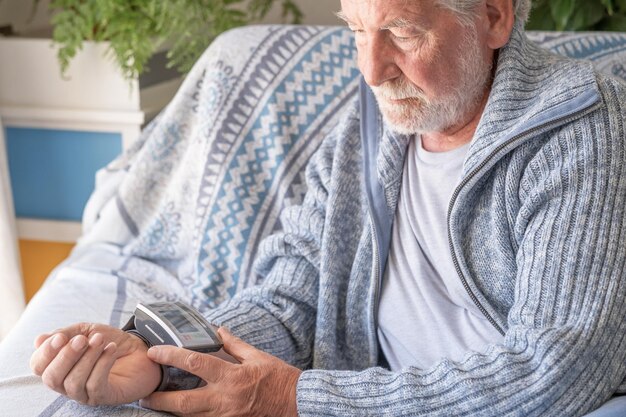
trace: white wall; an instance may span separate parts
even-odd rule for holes
[[[12,25],[15,31],[24,32],[38,31],[48,25],[49,16],[48,9],[49,0],[41,0],[39,6],[36,10],[36,14],[31,18],[33,4],[33,0],[0,0],[0,26]]]
[[[295,2],[300,8],[304,15],[303,24],[325,25],[337,25],[341,23],[334,15],[334,12],[340,11],[340,0],[295,0]],[[264,20],[268,23],[281,23],[280,14],[274,9],[271,14]]]
[[[341,9],[339,0],[297,0],[298,5],[300,6],[305,16],[304,23],[309,24],[337,25],[341,23],[339,19],[333,14]]]

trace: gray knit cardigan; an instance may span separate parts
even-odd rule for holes
[[[469,352],[462,362],[444,360],[429,369],[408,368],[400,373],[382,368],[376,336],[376,318],[381,274],[389,231],[373,213],[372,205],[383,204],[390,219],[395,211],[408,138],[382,132],[375,147],[361,144],[361,113],[357,102],[310,162],[307,171],[309,189],[303,205],[287,208],[281,217],[283,231],[265,240],[255,267],[266,278],[261,286],[250,288],[208,315],[210,320],[225,325],[244,340],[305,370],[297,385],[298,412],[302,416],[398,416],[403,415],[454,416],[578,416],[598,407],[616,392],[626,392],[626,85],[594,71],[591,65],[552,55],[528,41],[522,29],[516,27],[509,43],[500,52],[492,92],[465,161],[462,180],[454,195],[448,212],[450,247],[461,279],[475,302],[505,339],[482,354]],[[366,179],[372,169],[382,193],[372,202]]]

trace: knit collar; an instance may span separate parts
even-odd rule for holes
[[[555,124],[599,101],[600,93],[592,63],[576,61],[552,53],[530,41],[527,37],[522,25],[518,23],[514,28],[509,41],[500,51],[494,80],[487,104],[472,141],[464,169],[465,174],[472,170],[499,147],[514,137],[520,137],[542,126]]]

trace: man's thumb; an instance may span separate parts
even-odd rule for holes
[[[222,340],[223,344],[223,348],[224,352],[228,354],[238,361],[238,362],[242,363],[252,355],[256,350],[256,349],[242,340],[232,335],[225,327],[221,327],[218,329],[218,333]]]

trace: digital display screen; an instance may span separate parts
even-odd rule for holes
[[[193,333],[198,331],[197,327],[196,327],[186,318],[184,314],[177,310],[160,310],[161,315],[171,323],[179,333]]]

